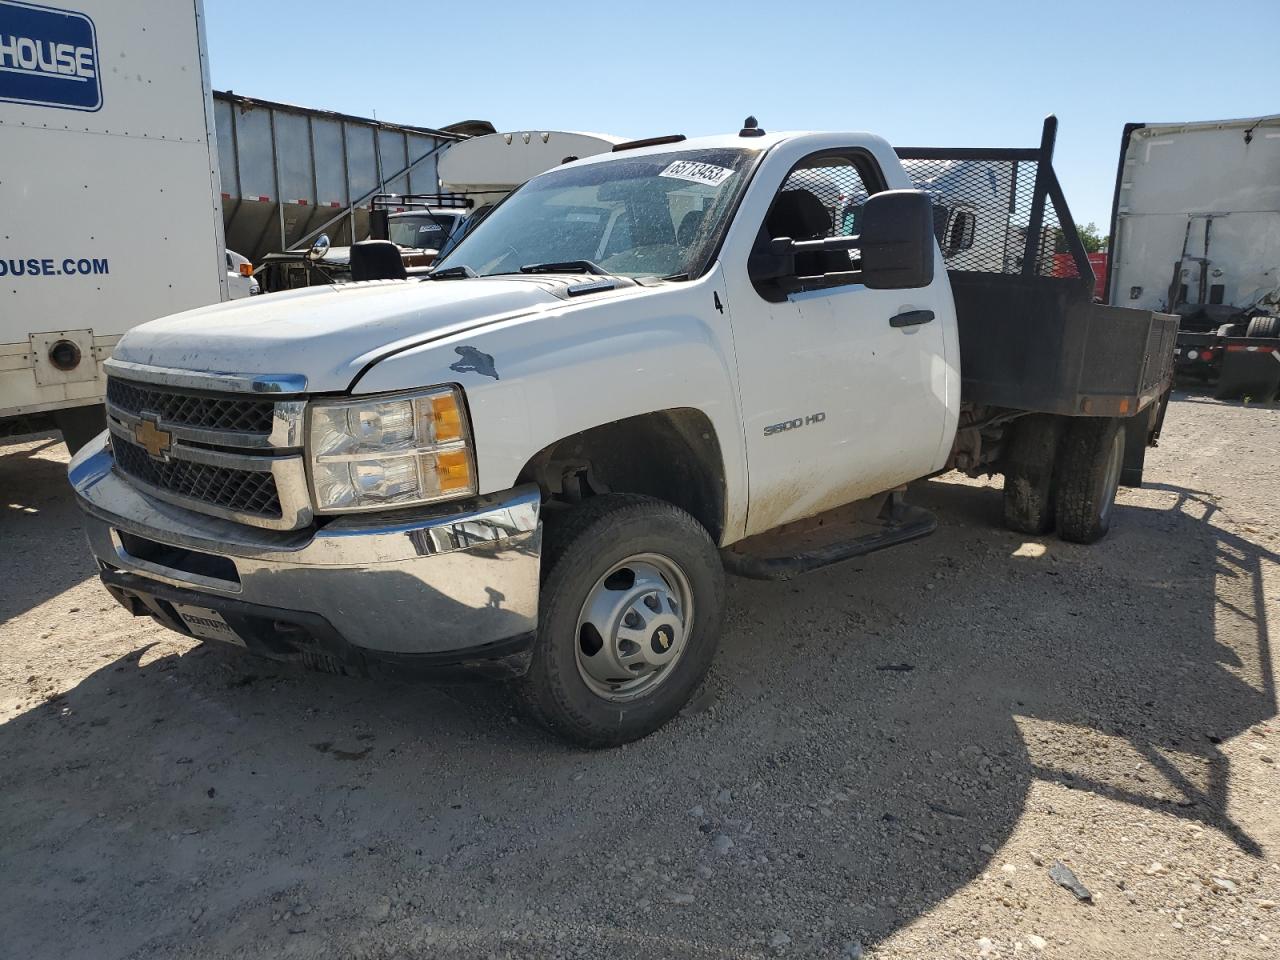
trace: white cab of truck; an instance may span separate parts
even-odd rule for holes
[[[105,377],[102,365],[125,330],[151,319],[229,298],[202,8],[192,0],[72,0],[59,6],[0,0],[0,138],[4,160],[0,183],[0,398],[0,436],[57,425],[73,449],[102,430]]]
[[[935,519],[902,500],[903,485],[953,466],[1017,476],[1005,497],[1016,525],[1048,531],[1055,497],[1060,535],[1087,542],[1106,533],[1125,446],[1120,414],[1145,413],[1165,385],[1153,372],[1134,401],[1093,394],[1060,416],[963,400],[957,313],[931,206],[884,139],[865,133],[768,134],[749,123],[738,135],[640,142],[556,168],[519,187],[438,264],[431,276],[301,290],[183,313],[130,330],[110,362],[109,430],[78,454],[69,468],[104,584],[125,607],[184,633],[331,670],[480,674],[509,680],[533,716],[570,740],[599,747],[646,736],[675,715],[705,677],[720,635],[725,571],[776,579],[929,534]],[[1031,263],[1014,284],[1073,284],[1087,300],[1093,277],[1039,278]],[[1027,424],[1010,455],[1010,423]],[[1075,454],[1054,466],[1059,445]]]

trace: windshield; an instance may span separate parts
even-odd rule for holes
[[[397,215],[388,218],[388,239],[399,246],[420,249],[440,249],[459,218],[457,214],[424,214]]]
[[[529,181],[498,206],[437,265],[440,270],[465,266],[482,276],[516,272],[532,265],[588,261],[610,274],[634,277],[695,275],[722,230],[758,150],[727,148],[680,151],[637,157],[624,155],[605,161],[553,171]]]

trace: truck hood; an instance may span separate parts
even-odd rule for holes
[[[365,367],[390,353],[486,324],[566,305],[553,291],[564,283],[564,279],[504,277],[449,281],[393,280],[308,288],[204,307],[146,323],[130,330],[118,343],[112,355],[126,362],[198,372],[249,374],[301,374],[307,378],[309,392],[345,391]]]

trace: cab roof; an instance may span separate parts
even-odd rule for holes
[[[865,131],[853,132],[813,131],[780,131],[752,136],[730,133],[691,138],[679,141],[632,148],[617,152],[608,152],[580,159],[564,166],[584,165],[603,162],[616,158],[634,156],[649,156],[703,149],[750,149],[765,151],[782,143],[802,139],[811,139],[829,144],[832,139],[849,139],[863,142],[881,140],[879,136]]]

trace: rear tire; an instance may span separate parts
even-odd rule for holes
[[[597,496],[546,520],[538,635],[529,672],[516,683],[517,693],[532,715],[551,731],[572,742],[592,748],[617,746],[649,735],[673,718],[697,689],[709,669],[718,642],[724,608],[724,574],[718,550],[705,529],[687,513],[663,501],[626,493]],[[626,657],[640,657],[631,664],[635,678],[614,684],[609,678]],[[644,633],[642,657],[627,635]],[[644,592],[644,584],[656,585],[656,592]]]
[[[1120,420],[1112,418],[1077,418],[1068,424],[1060,453],[1056,495],[1057,529],[1060,539],[1089,545],[1099,540],[1108,532],[1124,460],[1125,436]]]
[[[1241,336],[1245,329],[1242,324],[1234,323],[1229,323],[1219,326],[1216,332],[1216,336],[1224,338],[1232,338]]]
[[[1030,415],[1015,421],[1010,428],[1011,435],[1004,456],[1003,518],[1007,529],[1026,534],[1041,535],[1053,529],[1055,518],[1054,492],[1055,488],[1055,465],[1061,433],[1061,423],[1058,418],[1046,415]]]
[[[1270,316],[1255,316],[1250,320],[1245,333],[1245,337],[1256,338],[1280,338],[1280,317]]]

